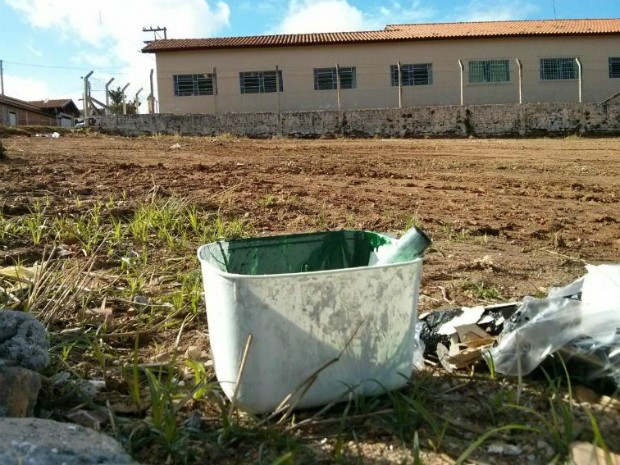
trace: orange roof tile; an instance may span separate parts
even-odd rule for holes
[[[567,20],[540,20],[506,21],[464,22],[458,23],[428,24],[401,24],[387,25],[385,31],[409,31],[417,38],[437,38],[502,36],[563,35],[616,34],[620,33],[620,19],[571,19]]]
[[[415,40],[494,37],[526,36],[620,34],[620,19],[573,19],[567,20],[490,21],[486,22],[407,24],[388,25],[384,30],[372,31],[296,34],[190,39],[167,39],[150,42],[141,51],[148,53],[153,53],[165,51],[211,49],[326,45]]]

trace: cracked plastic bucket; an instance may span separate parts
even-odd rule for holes
[[[415,333],[418,295],[422,266],[421,258],[396,264],[368,266],[371,252],[395,240],[388,236],[368,231],[335,231],[215,242],[201,246],[198,251],[203,276],[209,333],[216,375],[225,394],[231,399],[236,395],[236,403],[242,409],[256,413],[273,411],[286,397],[295,394],[294,408],[314,407],[347,398],[347,394],[366,395],[402,387],[412,374],[414,354],[418,349]],[[251,333],[252,342],[237,386],[244,349]]]

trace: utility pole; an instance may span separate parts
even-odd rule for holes
[[[142,31],[145,32],[152,32],[153,34],[153,41],[161,40],[162,39],[160,35],[157,33],[162,32],[163,32],[163,40],[167,39],[167,28],[158,26],[156,27],[148,27],[150,28],[143,27]],[[152,42],[150,41],[143,41],[146,43]]]
[[[4,96],[4,88],[3,69],[3,60],[0,60],[0,95]]]

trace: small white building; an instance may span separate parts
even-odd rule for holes
[[[169,39],[150,42],[142,51],[156,55],[159,110],[163,113],[212,113],[409,107],[423,105],[440,105],[555,102],[601,102],[620,91],[620,19],[577,19],[573,20],[552,20],[390,25],[380,31],[280,35],[194,39]]]

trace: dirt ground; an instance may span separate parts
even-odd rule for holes
[[[59,138],[14,136],[1,139],[9,158],[0,161],[0,213],[10,218],[26,214],[37,199],[45,200],[55,212],[70,212],[77,204],[112,198],[138,200],[154,196],[178,195],[206,210],[218,211],[229,217],[241,218],[252,235],[339,229],[363,229],[399,234],[409,225],[418,225],[432,237],[433,245],[425,257],[419,307],[420,312],[460,306],[519,301],[526,295],[544,296],[550,286],[567,284],[585,273],[585,263],[620,263],[620,139],[586,138],[529,139],[301,140],[278,138],[267,140],[238,139],[231,136],[200,138],[163,136],[136,138],[77,133],[63,135]],[[438,381],[446,405],[463,405],[460,411],[437,412],[451,425],[466,420],[472,425],[461,441],[447,442],[436,452],[423,443],[423,463],[450,463],[490,425],[475,423],[486,408],[479,403],[492,398],[501,401],[496,385],[440,377]],[[320,463],[332,463],[338,447],[360,459],[338,463],[412,463],[391,435],[378,434],[373,412],[364,422],[359,436],[351,436],[343,443],[330,439],[329,428],[312,428],[301,433]],[[0,243],[0,265],[30,264],[41,258],[42,248],[23,242]],[[534,438],[521,457],[482,456],[484,463],[545,463],[544,449],[550,446]],[[225,451],[212,449],[205,452],[212,463],[246,463],[264,448],[251,445]],[[602,425],[612,437],[611,449],[620,450],[620,429],[610,419]],[[173,330],[168,341],[161,339],[158,347],[166,347],[177,334]],[[195,257],[195,248],[187,249],[186,257]],[[192,327],[198,340],[204,329]]]
[[[85,137],[74,136],[58,138],[16,137],[4,141],[11,158],[0,165],[0,198],[7,212],[37,197],[48,197],[59,203],[68,198],[104,199],[125,191],[130,198],[144,197],[155,188],[182,195],[201,205],[243,216],[259,235],[301,231],[350,228],[400,233],[408,224],[415,223],[430,234],[435,243],[425,262],[420,310],[430,310],[451,305],[478,304],[490,298],[509,300],[540,294],[550,286],[567,283],[584,272],[583,263],[619,262],[620,258],[620,140],[569,137],[564,139],[362,140],[266,140],[157,137],[129,139],[109,136]]]

